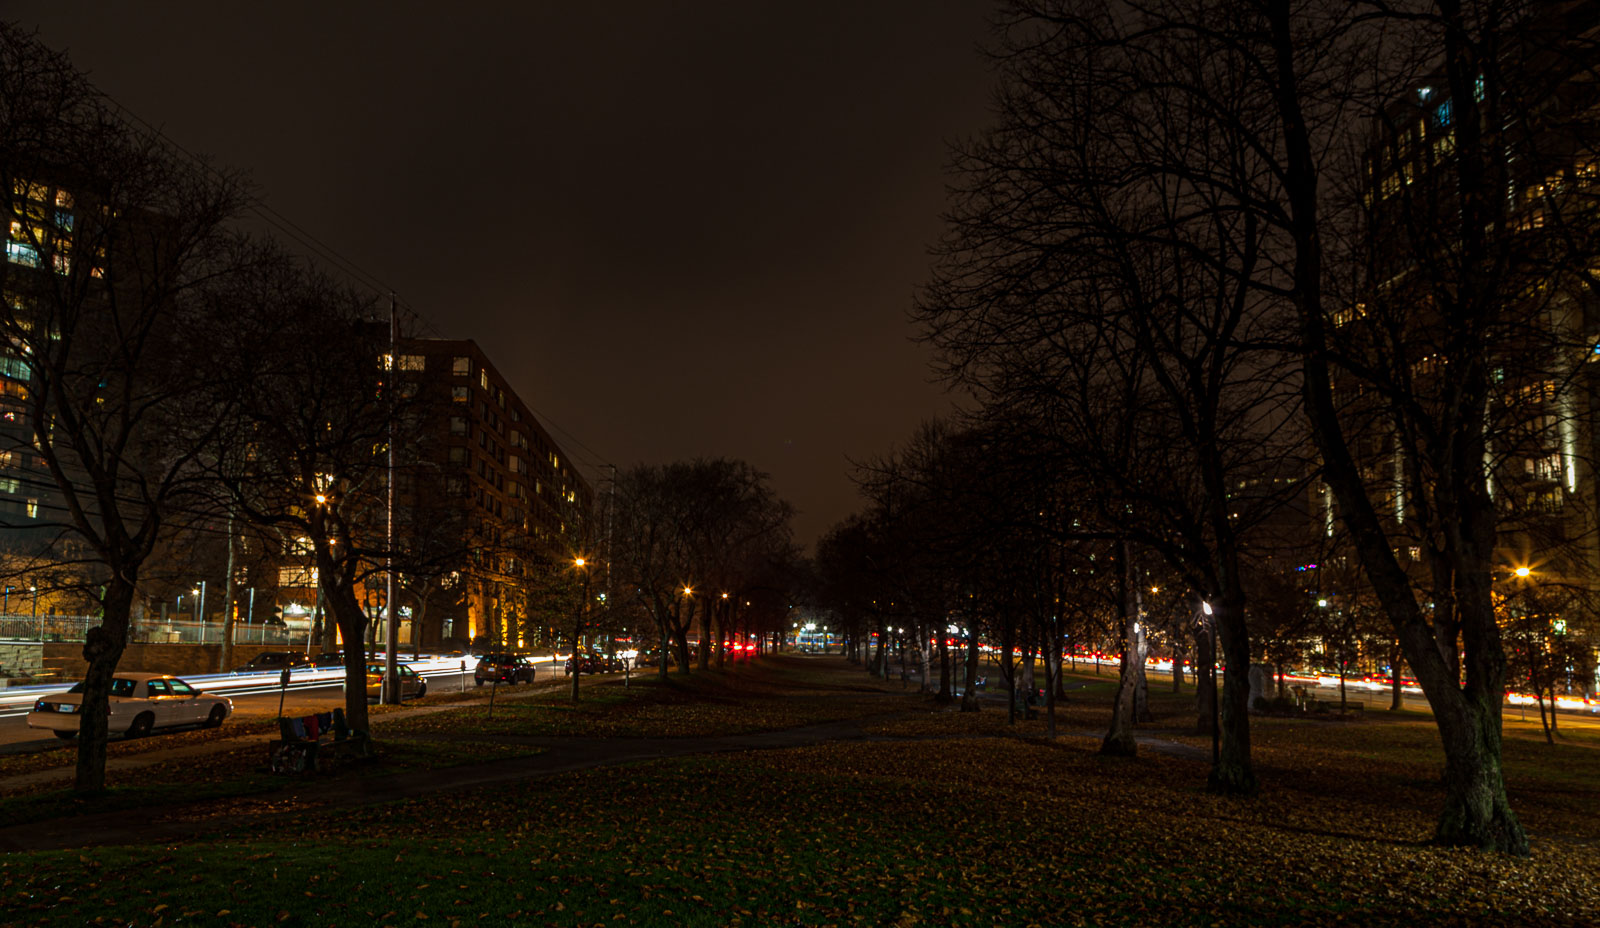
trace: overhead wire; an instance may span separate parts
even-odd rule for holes
[[[318,258],[332,265],[356,282],[380,294],[392,297],[398,309],[403,309],[416,327],[441,340],[448,339],[431,317],[398,296],[398,290],[254,195],[249,199],[246,209]],[[208,161],[191,151],[106,92],[96,88],[97,93],[128,120],[141,128],[151,137],[219,180],[225,180],[226,176]],[[607,458],[524,399],[523,404],[542,422],[588,453],[593,460],[580,461],[598,476],[600,469],[614,466]],[[563,449],[575,462],[580,458]]]

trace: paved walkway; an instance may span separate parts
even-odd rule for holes
[[[108,757],[106,767],[108,773],[137,770],[166,763],[171,760],[213,755],[253,745],[263,745],[278,738],[278,732],[274,730],[168,748],[143,751],[136,754]],[[69,763],[63,766],[0,778],[0,795],[45,785],[70,783],[75,774],[74,767]],[[373,715],[372,720],[379,723],[467,707],[488,705],[489,696],[476,699],[398,709]],[[497,695],[497,701],[524,699],[567,688],[571,683],[555,683]]]
[[[390,775],[300,779],[274,792],[181,806],[123,810],[0,827],[0,852],[133,844],[168,844],[203,835],[270,832],[278,820],[323,809],[343,809],[445,792],[456,795],[462,790],[582,770],[693,755],[796,748],[837,741],[893,742],[1008,737],[985,734],[906,736],[866,734],[862,724],[905,715],[902,710],[783,730],[724,736],[592,738],[536,736],[489,736],[485,739],[545,749],[540,754],[439,769],[410,770]],[[135,770],[266,743],[276,737],[276,732],[216,740],[108,760],[109,771]],[[0,791],[71,781],[71,766],[0,779]],[[1209,756],[1201,749],[1141,733],[1135,737],[1140,746],[1158,754],[1203,761]],[[485,699],[389,711],[374,721],[398,719],[487,703]],[[527,698],[551,691],[549,686],[499,696],[499,700]],[[1104,732],[1069,731],[1064,736],[1101,739]]]

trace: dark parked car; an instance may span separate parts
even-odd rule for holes
[[[591,654],[579,654],[569,658],[565,663],[564,668],[565,673],[569,676],[576,672],[584,674],[593,674],[605,672],[604,659],[597,655]]]
[[[258,654],[247,663],[232,672],[237,673],[258,673],[278,671],[312,666],[312,660],[306,653],[297,651],[265,651]]]
[[[344,664],[344,656],[341,652],[333,651],[331,652],[324,652],[317,655],[313,662],[314,666],[319,669],[327,669],[342,668]]]
[[[524,682],[532,683],[535,679],[536,669],[526,658],[519,655],[507,653],[488,653],[478,663],[474,672],[475,685],[481,686],[488,682],[496,681],[513,684]]]

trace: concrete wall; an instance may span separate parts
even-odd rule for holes
[[[216,672],[221,644],[129,644],[118,666],[119,670],[164,673],[182,676]],[[82,657],[82,642],[62,642],[44,644],[44,669],[56,679],[81,680],[88,664]],[[236,645],[231,649],[228,670],[242,665],[263,651],[290,650],[282,645]],[[0,666],[11,668],[0,658]]]

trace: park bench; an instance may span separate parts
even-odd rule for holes
[[[292,774],[333,771],[344,760],[368,757],[369,739],[367,733],[349,727],[342,708],[334,708],[331,712],[295,717],[279,717],[280,739],[269,742],[269,766],[273,773]]]

